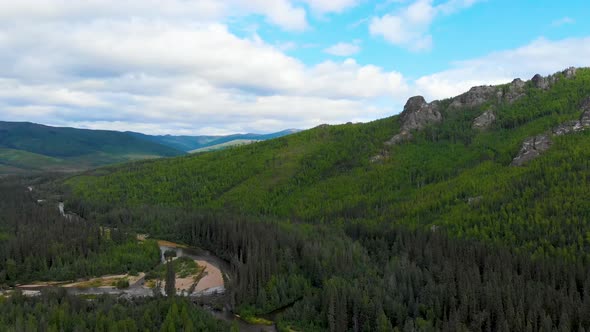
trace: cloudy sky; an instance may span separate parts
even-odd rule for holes
[[[0,0],[0,121],[29,121],[51,125],[98,129],[131,130],[154,134],[223,134],[239,132],[265,133],[288,128],[308,128],[324,123],[367,121],[399,113],[408,97],[419,94],[430,100],[453,96],[475,85],[505,83],[517,76],[527,80],[536,73],[549,74],[570,66],[590,66],[590,2],[583,0],[292,0]]]

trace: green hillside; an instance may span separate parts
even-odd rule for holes
[[[541,253],[575,255],[590,247],[590,230],[585,219],[589,214],[583,197],[587,197],[589,188],[578,184],[588,178],[590,133],[584,132],[556,138],[553,147],[540,158],[523,167],[510,167],[511,160],[518,152],[524,139],[550,130],[558,124],[581,117],[580,102],[590,95],[590,70],[579,70],[575,78],[559,80],[551,90],[545,91],[526,85],[526,95],[512,104],[502,103],[496,105],[498,119],[490,130],[482,132],[471,128],[472,121],[494,102],[488,102],[482,107],[443,111],[444,121],[415,133],[411,142],[386,148],[383,143],[399,132],[399,116],[362,124],[320,127],[279,139],[240,148],[188,157],[127,165],[111,169],[106,176],[86,175],[69,180],[77,196],[96,204],[139,206],[143,204],[197,207],[201,209],[232,211],[255,216],[274,216],[285,220],[335,224],[357,220],[400,223],[427,228],[434,226],[443,227],[456,236],[504,242]],[[370,158],[384,150],[389,157],[373,164]],[[451,100],[441,102],[448,106]]]
[[[155,136],[132,132],[126,132],[129,134],[142,139],[164,145],[176,149],[187,152],[202,151],[210,151],[219,149],[233,145],[231,142],[236,141],[260,141],[272,139],[292,134],[297,132],[300,130],[290,129],[268,134],[237,134],[222,136],[184,136],[162,135]]]
[[[58,128],[29,123],[0,122],[0,165],[4,165],[7,172],[36,170],[53,171],[64,171],[81,170],[103,165],[141,159],[176,156],[183,154],[181,151],[159,144],[140,139],[125,133],[111,131],[89,130],[70,128]]]
[[[259,142],[258,140],[242,139],[237,139],[231,141],[218,144],[201,148],[190,151],[188,152],[193,153],[199,153],[219,150],[231,147],[233,147],[250,144],[254,143]]]
[[[242,317],[254,319],[258,316],[275,320],[280,331],[587,331],[590,327],[590,186],[590,69],[580,69],[494,87],[478,87],[452,99],[428,103],[421,98],[410,98],[402,114],[365,124],[322,126],[283,138],[225,150],[176,158],[119,165],[72,177],[65,181],[68,208],[91,220],[206,248],[227,261],[235,272],[229,287],[232,306]]]

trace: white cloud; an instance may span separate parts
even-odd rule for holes
[[[559,27],[565,25],[575,24],[576,22],[575,20],[569,17],[564,17],[562,18],[554,21],[550,24],[554,27]]]
[[[590,65],[590,37],[586,38],[573,38],[554,41],[541,38],[519,48],[497,52],[478,58],[454,63],[451,69],[430,75],[424,76],[416,80],[414,88],[417,94],[421,94],[433,99],[440,99],[455,96],[466,91],[473,86],[481,85],[506,83],[518,77],[526,81],[536,74],[548,75],[572,66],[583,67]]]
[[[407,94],[408,88],[402,75],[394,71],[386,71],[376,66],[359,64],[351,59],[337,62],[327,61],[311,66],[283,53],[284,49],[293,45],[274,45],[267,43],[255,34],[245,38],[236,36],[223,24],[201,20],[193,21],[183,19],[184,12],[180,10],[159,15],[129,18],[121,13],[91,17],[91,9],[75,7],[65,7],[56,11],[40,11],[37,24],[24,23],[12,17],[12,23],[0,22],[0,62],[5,69],[0,75],[0,104],[3,120],[27,121],[92,128],[144,130],[155,133],[190,133],[259,131],[264,132],[290,128],[307,128],[322,123],[336,123],[356,119],[368,120],[390,114],[392,109],[373,106],[376,100],[387,99],[393,104]],[[85,20],[70,18],[71,11],[79,15],[89,15]],[[13,14],[22,9],[12,8]]]
[[[289,0],[200,0],[196,1],[176,0],[128,0],[124,1],[108,0],[90,0],[82,1],[60,0],[20,0],[18,1],[0,1],[0,21],[25,23],[23,22],[37,23],[41,21],[52,20],[83,22],[97,18],[120,19],[138,18],[149,19],[160,19],[174,17],[178,20],[193,22],[213,22],[228,17],[238,17],[253,14],[263,15],[271,23],[284,29],[300,31],[306,29],[308,25],[304,8],[295,5]]]
[[[433,20],[439,15],[450,15],[462,9],[470,7],[479,0],[450,0],[438,5],[434,5],[432,0],[417,0],[411,4],[394,13],[390,13],[380,17],[373,17],[370,23],[369,28],[370,33],[374,36],[381,36],[387,41],[395,45],[406,48],[412,51],[423,51],[432,49],[432,37],[429,31]]]
[[[359,53],[361,49],[360,45],[360,41],[355,41],[352,43],[345,43],[341,42],[324,49],[324,52],[332,55],[344,57],[351,56]]]
[[[310,6],[313,11],[320,13],[328,13],[333,12],[337,13],[353,7],[357,5],[361,0],[301,0],[306,3]]]

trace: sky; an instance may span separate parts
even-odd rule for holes
[[[571,66],[590,67],[590,2],[585,0],[264,0],[0,0],[0,121],[28,121],[57,126],[142,132],[150,134],[213,135],[250,132],[267,133],[290,128],[305,129],[326,123],[366,122],[400,113],[408,97],[420,94],[430,101],[455,96],[476,85],[507,83],[515,78],[529,79],[536,73],[548,75]]]

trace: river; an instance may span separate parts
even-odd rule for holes
[[[235,316],[230,309],[229,300],[229,294],[226,294],[225,282],[231,279],[229,264],[225,261],[205,250],[198,248],[189,248],[170,242],[160,241],[160,249],[163,263],[165,260],[164,253],[170,250],[175,251],[177,257],[187,257],[196,261],[201,265],[205,265],[208,273],[205,277],[201,279],[197,285],[196,294],[190,297],[195,297],[199,303],[204,304],[203,308],[210,312],[214,317],[232,324],[237,324],[240,331],[249,332],[256,332],[265,331],[274,332],[278,330],[273,326],[250,324]],[[223,308],[221,311],[213,308],[214,306]]]

